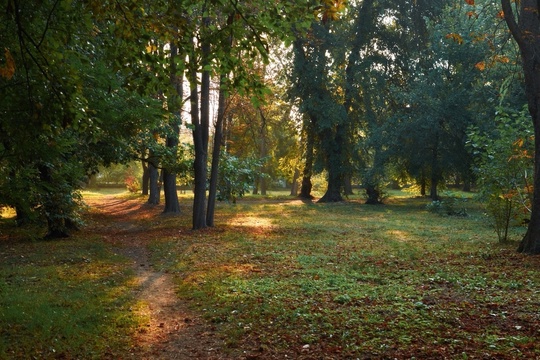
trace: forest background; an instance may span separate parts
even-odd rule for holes
[[[343,201],[343,195],[352,194],[352,184],[362,185],[369,204],[381,203],[385,186],[415,186],[434,201],[440,201],[440,189],[455,183],[468,190],[475,185],[483,191],[492,214],[517,211],[535,230],[534,183],[534,128],[527,119],[527,71],[523,72],[520,49],[508,29],[499,3],[491,1],[364,1],[280,2],[273,5],[230,1],[163,1],[150,5],[138,2],[42,1],[35,3],[10,0],[4,4],[2,73],[1,204],[15,208],[19,225],[37,218],[47,219],[49,237],[63,237],[79,223],[80,191],[102,167],[140,161],[145,171],[140,184],[150,203],[157,203],[162,182],[165,195],[165,212],[178,212],[177,184],[189,184],[194,188],[193,229],[214,225],[215,199],[233,199],[249,190],[264,194],[270,183],[285,182],[299,187],[300,197],[311,198],[311,177],[323,173],[326,191],[319,202]],[[528,11],[523,2],[515,2],[513,16],[522,23]],[[535,253],[536,245],[521,250]]]

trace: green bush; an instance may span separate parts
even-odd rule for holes
[[[520,111],[510,111],[498,110],[495,120],[495,128],[490,132],[483,132],[476,128],[472,128],[469,134],[468,146],[476,159],[476,172],[481,199],[486,203],[486,210],[491,219],[500,242],[507,241],[509,227],[513,219],[517,219],[520,223],[529,216],[531,207],[534,145],[534,134],[527,108],[525,107]]]

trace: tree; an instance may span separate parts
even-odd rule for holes
[[[327,172],[327,190],[319,202],[335,202],[343,200],[341,193],[345,172],[345,159],[346,153],[344,149],[348,141],[347,112],[340,97],[341,90],[339,80],[330,75],[342,65],[330,58],[335,53],[336,41],[335,31],[330,30],[338,18],[338,13],[345,8],[345,3],[341,1],[323,1],[320,9],[319,20],[312,22],[309,35],[297,37],[293,44],[294,58],[294,75],[292,95],[300,100],[300,111],[305,115],[304,119],[310,121],[309,126],[304,126],[303,132],[305,132],[308,140],[312,138],[317,149],[317,155],[323,167]],[[302,195],[310,197],[303,192],[308,190],[309,174],[305,175],[306,184],[302,191]],[[306,164],[305,169],[309,170],[310,165]]]
[[[532,118],[535,138],[534,180],[533,185],[534,190],[533,197],[531,217],[526,233],[517,251],[530,254],[540,254],[540,155],[540,109],[540,4],[535,0],[522,0],[513,4],[510,0],[501,0],[503,15],[508,27],[520,50],[521,54],[528,106],[529,112]]]
[[[264,88],[256,74],[246,70],[253,69],[256,61],[260,58],[267,62],[268,46],[263,33],[271,36],[280,34],[284,38],[290,35],[290,23],[301,20],[306,8],[304,1],[292,2],[269,3],[264,1],[256,1],[245,4],[234,2],[223,3],[208,1],[208,2],[193,4],[190,13],[194,14],[188,23],[193,27],[187,33],[187,38],[194,39],[189,46],[188,79],[190,83],[190,98],[195,156],[194,169],[195,194],[193,216],[193,229],[199,229],[208,226],[207,218],[206,195],[209,124],[209,96],[211,75],[231,75],[226,91],[236,90],[251,94],[255,101]],[[231,48],[230,36],[237,40]],[[199,81],[198,74],[201,74],[200,83],[200,102],[198,85]]]
[[[0,184],[1,190],[0,203],[15,207],[21,219],[42,218],[47,221],[48,237],[66,236],[79,220],[80,196],[79,191],[86,182],[86,178],[96,172],[98,165],[129,161],[137,151],[132,140],[141,128],[149,127],[145,122],[161,116],[159,103],[134,91],[133,86],[137,81],[126,81],[127,77],[117,71],[117,55],[128,46],[117,37],[111,46],[112,39],[101,35],[100,28],[115,28],[110,19],[118,14],[113,12],[102,18],[98,16],[100,8],[108,5],[101,2],[27,1],[11,0],[0,15],[3,26],[0,41],[4,46],[4,57],[0,59],[0,111],[2,118],[0,125]],[[25,131],[20,131],[20,124],[25,124]],[[135,71],[137,66],[131,66],[129,71]],[[123,62],[119,67],[126,68]]]

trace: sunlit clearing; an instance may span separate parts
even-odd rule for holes
[[[251,227],[262,227],[266,228],[273,227],[272,220],[258,217],[244,216],[243,216],[232,220],[230,224],[234,226]]]
[[[400,230],[391,230],[390,229],[389,234],[393,236],[396,241],[404,242],[408,242],[412,240],[410,237],[408,233]]]

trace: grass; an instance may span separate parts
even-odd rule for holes
[[[345,204],[305,204],[298,201],[246,200],[236,206],[221,207],[218,230],[203,232],[195,237],[178,240],[159,239],[154,242],[155,261],[178,276],[179,296],[193,302],[206,318],[220,328],[233,350],[251,348],[256,352],[297,357],[324,354],[331,357],[428,358],[435,356],[464,357],[527,358],[540,355],[540,347],[534,342],[540,328],[536,309],[540,306],[535,286],[540,282],[537,258],[515,254],[516,243],[500,245],[477,204],[470,203],[468,217],[443,217],[426,211],[427,200],[395,197],[385,206],[366,206],[354,199]],[[523,229],[515,228],[514,239],[520,239]]]
[[[132,333],[138,322],[129,309],[132,304],[129,294],[131,276],[124,261],[96,238],[79,238],[57,241],[8,240],[4,238],[0,242],[0,359],[38,359],[61,358],[99,359],[121,357],[129,351]]]
[[[215,228],[195,232],[190,230],[190,211],[186,209],[182,217],[162,217],[146,224],[172,231],[159,231],[162,236],[149,239],[153,265],[174,275],[179,296],[210,322],[227,342],[229,357],[240,357],[249,354],[263,358],[407,358],[539,358],[540,350],[537,340],[540,329],[539,307],[540,259],[515,253],[517,243],[499,244],[480,207],[472,201],[467,203],[468,217],[441,216],[426,211],[427,200],[396,192],[385,206],[367,206],[354,196],[347,203],[333,204],[304,203],[281,194],[247,197],[235,205],[219,203]],[[110,358],[122,357],[129,348],[131,335],[138,321],[131,313],[130,274],[124,261],[98,239],[90,235],[56,242],[3,239],[0,244],[0,358],[27,357]],[[513,239],[518,240],[525,229],[513,228]],[[189,197],[183,195],[181,202],[187,207]],[[0,233],[10,231],[3,224]]]

